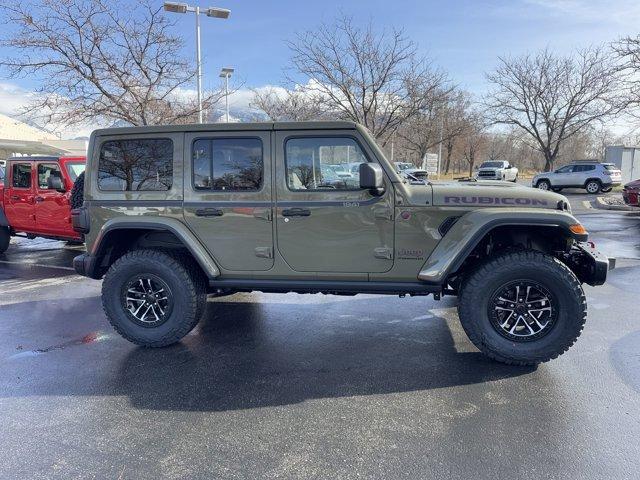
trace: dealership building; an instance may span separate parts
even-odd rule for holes
[[[63,140],[51,133],[37,128],[5,115],[0,114],[0,160],[5,160],[9,157],[13,156],[32,155],[39,155],[82,156],[86,155],[88,141],[83,139],[77,140]]]
[[[622,182],[626,183],[640,178],[640,146],[635,146],[615,145],[613,146],[607,146],[605,152],[605,162],[614,164],[622,171]]]

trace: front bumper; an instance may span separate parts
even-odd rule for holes
[[[590,285],[595,286],[605,284],[608,271],[615,268],[616,258],[609,258],[605,255],[597,250],[592,242],[580,242],[576,244],[576,250],[571,257],[571,261],[573,270],[581,281]]]

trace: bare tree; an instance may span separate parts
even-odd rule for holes
[[[626,98],[626,106],[631,108],[628,112],[635,116],[639,116],[637,108],[640,107],[640,78],[638,74],[640,73],[640,34],[634,37],[630,36],[621,39],[613,44],[612,47],[619,61],[618,66],[618,72],[622,74],[624,79]]]
[[[472,177],[474,165],[486,149],[488,141],[488,137],[486,133],[486,124],[483,120],[478,112],[474,112],[467,119],[468,124],[463,137],[463,156],[468,166],[469,177]]]
[[[272,88],[254,90],[251,106],[259,110],[265,114],[269,120],[276,121],[297,121],[318,120],[324,118],[327,114],[327,105],[323,100],[316,95],[298,89],[294,90],[278,89]]]
[[[444,123],[445,110],[449,101],[449,91],[439,89],[430,91],[430,97],[424,108],[399,126],[394,134],[401,140],[403,148],[412,153],[420,160],[434,147],[440,143],[441,139],[441,135],[444,135]]]
[[[6,67],[11,75],[35,77],[40,80],[39,94],[25,112],[46,122],[71,125],[87,122],[95,123],[120,121],[133,125],[191,122],[197,117],[198,107],[195,99],[183,93],[195,74],[181,54],[182,40],[170,33],[171,23],[155,2],[148,0],[28,0],[20,2],[2,1],[5,20],[17,26],[17,33],[3,40],[3,45],[14,52],[13,56],[0,61],[0,65]],[[220,94],[207,93],[202,106],[207,109],[220,98]]]
[[[616,74],[611,55],[602,48],[586,48],[567,58],[555,55],[547,49],[536,54],[512,58],[501,58],[499,68],[486,76],[493,88],[484,100],[488,115],[492,122],[515,126],[526,132],[531,145],[543,154],[547,171],[553,168],[561,147],[565,141],[592,125],[600,123],[621,110],[622,105],[617,96],[621,86],[620,76]]]
[[[292,53],[292,71],[309,79],[308,83],[299,88],[322,99],[337,116],[363,124],[385,145],[390,135],[403,123],[425,109],[434,91],[441,88],[446,81],[445,74],[433,68],[427,60],[418,57],[415,44],[406,38],[401,29],[377,34],[370,25],[364,28],[356,27],[349,17],[341,17],[332,25],[323,24],[316,28],[297,35],[296,39],[288,43]]]

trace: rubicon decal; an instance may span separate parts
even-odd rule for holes
[[[445,196],[444,203],[447,204],[458,204],[481,205],[499,205],[522,206],[547,206],[548,202],[544,200],[528,198],[498,197],[480,196]]]

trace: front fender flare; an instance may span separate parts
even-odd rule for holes
[[[175,235],[191,253],[206,275],[211,279],[217,278],[220,274],[220,269],[208,252],[192,232],[182,223],[178,220],[166,217],[149,219],[143,219],[140,217],[119,217],[110,220],[105,223],[100,230],[92,246],[90,254],[96,257],[100,255],[102,243],[105,237],[111,232],[120,229],[168,231]]]
[[[589,237],[585,234],[574,234],[569,227],[580,222],[568,212],[542,209],[492,208],[483,208],[471,212],[463,216],[451,227],[432,252],[418,274],[418,279],[426,283],[442,285],[449,275],[457,271],[467,257],[480,242],[489,232],[497,227],[506,226],[556,227],[561,229],[577,241],[584,242]]]

